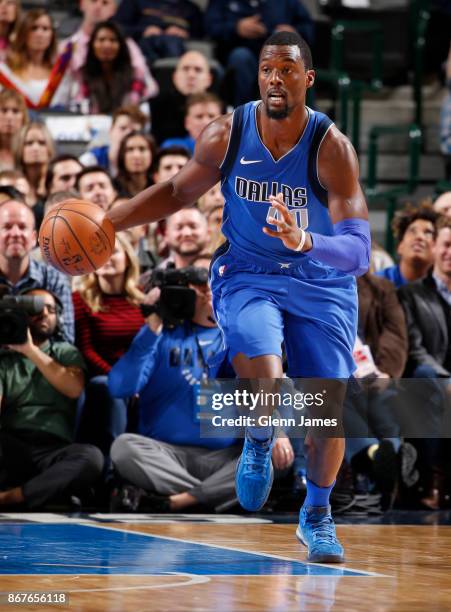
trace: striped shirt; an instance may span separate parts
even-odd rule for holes
[[[82,298],[78,291],[72,294],[75,312],[76,345],[82,353],[87,363],[91,376],[107,374],[116,361],[127,351],[134,337],[144,323],[144,319],[139,308],[128,302],[124,296],[120,295],[103,296],[102,301],[106,311],[93,312],[89,306]]]

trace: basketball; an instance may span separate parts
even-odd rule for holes
[[[104,210],[97,205],[87,201],[76,199],[70,199],[54,207],[44,218],[39,233],[39,244],[44,261],[65,273],[74,276],[90,273],[104,265],[113,252],[115,241],[115,233],[112,223],[106,218]]]

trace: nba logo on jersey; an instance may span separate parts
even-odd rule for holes
[[[219,276],[223,276],[224,273],[226,268],[226,265],[223,265],[219,267],[218,272]]]

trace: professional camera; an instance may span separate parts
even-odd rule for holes
[[[152,272],[152,276],[148,287],[146,288],[146,292],[153,287],[159,287],[161,291],[160,299],[153,305],[141,305],[142,314],[146,317],[153,313],[158,314],[165,324],[173,326],[181,324],[192,319],[194,315],[196,299],[196,292],[188,286],[191,285],[205,285],[208,281],[208,271],[203,268],[198,268],[191,266],[177,270],[172,264],[165,269],[157,269]]]
[[[43,311],[45,301],[43,297],[39,296],[23,296],[3,295],[0,300],[0,345],[11,344],[24,344],[27,339],[27,333],[29,322],[29,316],[38,315]]]

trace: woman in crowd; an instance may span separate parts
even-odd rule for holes
[[[154,89],[149,82],[149,76],[132,66],[129,50],[126,41],[119,28],[114,22],[104,21],[97,24],[94,29],[89,42],[88,51],[85,64],[74,73],[68,73],[58,92],[57,103],[73,107],[77,106],[81,112],[111,114],[118,107],[125,104],[139,104],[149,98]]]
[[[28,11],[18,25],[15,36],[12,42],[5,61],[0,64],[0,83],[4,88],[13,89],[22,94],[29,108],[38,109],[49,106],[62,77],[67,63],[62,59],[56,62],[57,46],[55,29],[51,17],[44,9],[33,9]]]
[[[111,398],[108,391],[107,376],[113,364],[125,353],[134,337],[144,322],[139,306],[144,297],[138,286],[139,266],[137,258],[130,243],[123,233],[116,236],[116,243],[114,251],[108,262],[95,272],[82,277],[79,290],[73,293],[76,331],[76,343],[86,361],[91,379],[86,389],[86,399],[80,427],[80,440],[89,440],[97,445],[107,454],[111,443],[116,436],[125,431],[127,414],[125,401]]]
[[[118,157],[118,172],[116,180],[119,190],[126,196],[131,197],[137,194],[152,184],[151,171],[157,148],[155,141],[152,136],[141,132],[133,131],[122,140],[119,150]]]
[[[21,10],[19,0],[0,0],[0,61],[4,61],[14,35],[14,30],[21,17]]]
[[[0,170],[12,170],[16,166],[12,149],[13,137],[21,128],[29,122],[28,112],[23,97],[16,91],[6,89],[0,92]]]
[[[17,169],[21,170],[27,179],[31,189],[28,199],[28,203],[32,206],[36,219],[37,227],[39,227],[43,214],[43,207],[46,196],[45,182],[48,166],[55,153],[55,146],[52,138],[45,124],[38,122],[31,122],[22,128],[15,138],[14,145],[15,165]]]

